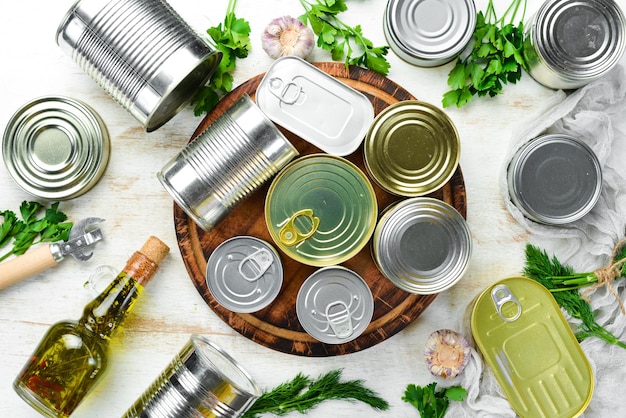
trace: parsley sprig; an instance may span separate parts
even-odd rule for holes
[[[44,242],[66,241],[69,237],[69,233],[74,223],[66,222],[67,216],[58,210],[59,202],[54,203],[48,208],[37,202],[33,202],[23,201],[20,207],[21,220],[12,210],[5,210],[0,213],[0,217],[2,217],[2,224],[0,224],[0,247],[3,247],[12,242],[12,249],[0,257],[0,262],[12,255],[20,255],[25,253],[32,245]],[[43,217],[39,217],[42,209],[45,209]]]
[[[387,410],[389,406],[387,402],[370,389],[364,386],[362,380],[341,381],[342,369],[335,369],[315,379],[299,373],[290,381],[281,384],[269,391],[265,391],[263,395],[255,401],[249,410],[245,412],[242,418],[257,418],[264,414],[270,413],[278,416],[282,416],[294,411],[304,414],[325,400],[338,400],[361,401],[378,410]]]
[[[388,52],[389,46],[375,47],[371,41],[363,36],[361,25],[352,27],[343,22],[338,16],[342,12],[347,10],[346,0],[317,0],[313,1],[299,0],[305,10],[304,14],[298,17],[303,23],[308,24],[318,38],[317,43],[318,47],[331,52],[332,59],[336,61],[345,60],[346,65],[350,64],[364,67],[383,75],[388,75],[390,65],[385,56]]]
[[[522,53],[524,38],[523,20],[526,8],[526,0],[513,0],[501,18],[497,17],[492,0],[490,0],[485,12],[478,12],[471,50],[469,54],[463,54],[457,60],[456,64],[448,75],[448,85],[452,89],[444,94],[442,102],[443,107],[455,106],[460,107],[470,102],[475,95],[482,97],[488,95],[492,97],[502,92],[504,84],[510,83],[514,84],[519,81],[526,66]],[[513,24],[520,10],[522,15],[517,25]]]
[[[444,389],[436,390],[436,382],[433,382],[423,387],[412,384],[408,385],[402,398],[402,400],[411,404],[417,409],[420,414],[421,418],[443,418],[448,408],[450,400],[457,401],[462,401],[467,397],[467,392],[462,386],[454,386]]]
[[[194,108],[194,113],[197,117],[213,109],[224,95],[232,90],[234,80],[232,73],[236,67],[237,58],[246,58],[251,50],[251,43],[249,35],[251,31],[249,23],[245,19],[236,17],[234,12],[237,0],[229,0],[224,21],[216,26],[209,28],[207,32],[215,44],[216,49],[220,50],[223,55],[219,65],[212,76],[209,84],[199,89],[192,101]]]

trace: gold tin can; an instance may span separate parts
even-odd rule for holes
[[[367,134],[364,143],[364,157],[366,169],[376,183],[390,193],[401,196],[412,197],[424,196],[442,187],[452,176],[457,168],[460,157],[460,141],[456,127],[447,115],[440,109],[430,104],[415,100],[409,100],[393,104],[384,110],[376,117]]]
[[[110,153],[110,140],[108,131],[101,117],[90,107],[81,101],[61,96],[46,96],[34,100],[22,106],[8,122],[4,132],[2,147],[4,163],[13,179],[23,190],[37,197],[52,200],[67,200],[83,194],[93,187],[100,179],[108,164]]]

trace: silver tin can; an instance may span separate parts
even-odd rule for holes
[[[383,28],[387,40],[392,50],[401,58],[411,64],[426,67],[432,67],[442,65],[450,61],[459,55],[471,39],[476,25],[476,9],[473,0],[389,0],[385,11]]]
[[[223,242],[210,255],[206,270],[206,282],[209,290],[217,302],[230,311],[241,313],[250,313],[258,311],[268,306],[279,294],[283,280],[283,267],[279,255],[275,249],[265,241],[249,236],[237,236]]]
[[[286,56],[275,61],[262,79],[256,92],[256,100],[259,106],[270,119],[327,153],[336,156],[344,156],[352,153],[359,147],[369,126],[374,118],[373,105],[366,96],[300,58],[293,56]]]
[[[244,414],[262,393],[261,388],[235,359],[204,337],[194,334],[180,352],[176,355],[165,369],[126,412],[122,418],[195,418],[204,417],[227,418],[237,418]]]
[[[11,118],[5,128],[2,145],[3,160],[14,181],[25,191],[40,198],[52,200],[65,200],[78,197],[93,187],[105,172],[110,157],[110,140],[107,128],[100,116],[90,107],[81,101],[61,96],[46,96],[34,100],[21,107]]]
[[[256,105],[248,95],[244,94],[214,122],[162,168],[157,177],[179,206],[204,230],[209,231],[228,214],[231,209],[273,176],[293,158],[298,154],[297,150]]]
[[[460,280],[468,267],[472,248],[471,234],[465,219],[451,206],[443,201],[426,197],[417,197],[401,201],[389,207],[382,215],[377,225],[372,242],[372,253],[374,261],[382,274],[398,287],[408,292],[425,295],[439,293],[451,287]]]
[[[598,200],[602,189],[602,174],[600,164],[594,152],[581,140],[565,134],[548,134],[536,138],[521,146],[515,153],[508,166],[507,177],[510,199],[527,218],[543,224],[559,225],[569,223],[579,219],[590,211]]]
[[[626,48],[626,18],[615,0],[549,0],[543,4],[527,25],[524,54],[531,76],[537,81],[547,87],[555,89],[575,89],[599,78],[605,74],[618,63]]]
[[[296,311],[298,319],[307,333],[319,341],[329,344],[339,344],[349,342],[360,336],[370,323],[373,315],[374,307],[373,296],[366,282],[356,273],[346,268],[339,266],[330,266],[318,270],[308,277],[299,290],[296,301]]]
[[[212,48],[206,39],[197,34],[164,0],[80,0],[75,3],[67,13],[58,28],[56,38],[57,44],[95,81],[150,132],[163,125],[190,102],[198,88],[207,82],[219,64],[222,53]]]

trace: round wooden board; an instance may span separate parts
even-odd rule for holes
[[[262,239],[274,246],[266,226],[264,216],[264,202],[269,183],[265,185],[231,211],[228,216],[209,232],[205,232],[174,203],[174,218],[178,244],[186,267],[195,286],[210,308],[224,321],[236,331],[255,342],[278,351],[303,356],[331,356],[347,354],[368,348],[385,340],[403,329],[420,315],[437,296],[411,294],[399,289],[380,274],[372,259],[369,245],[342,265],[360,274],[371,289],[374,299],[374,313],[371,323],[358,338],[343,344],[325,344],[316,340],[305,332],[298,320],[295,307],[296,297],[302,283],[317,268],[304,265],[280,253],[284,268],[284,281],[280,294],[274,302],[262,310],[251,314],[234,313],[219,305],[208,290],[205,279],[206,264],[211,253],[222,242],[234,236],[248,235]],[[320,69],[366,95],[372,101],[376,115],[389,105],[399,101],[415,99],[409,92],[385,77],[363,68],[329,62],[314,64]],[[246,92],[254,99],[256,90],[262,78],[263,73],[243,83],[222,99],[214,110],[203,119],[192,136],[192,140],[204,130],[239,98]],[[463,177],[459,167],[449,182],[442,188],[429,196],[443,200],[455,207],[465,219],[466,215],[466,195]],[[319,149],[284,129],[280,129],[302,155],[321,152]],[[380,211],[392,203],[401,199],[386,192],[373,183]],[[346,157],[365,172],[361,147],[354,153]]]

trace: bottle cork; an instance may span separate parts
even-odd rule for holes
[[[169,253],[170,249],[167,245],[158,238],[154,236],[150,236],[141,248],[139,252],[143,254],[156,264],[160,264],[164,257]]]

